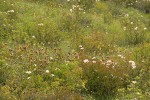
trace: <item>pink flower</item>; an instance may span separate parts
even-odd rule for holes
[[[84,63],[88,63],[90,61],[88,59],[84,59],[83,61]]]

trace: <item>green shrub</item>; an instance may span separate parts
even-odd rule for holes
[[[80,65],[83,71],[83,80],[85,80],[85,91],[89,94],[93,96],[98,100],[98,99],[102,99],[106,98],[109,100],[115,98],[115,97],[117,94],[118,89],[122,88],[122,87],[126,88],[126,87],[129,83],[129,81],[133,79],[137,73],[136,70],[136,66],[131,64],[130,57],[126,56],[118,55],[118,57],[116,56],[110,56],[100,55],[103,56],[99,59],[94,57],[95,58],[91,58],[88,53],[82,53],[80,55]],[[134,63],[133,60],[132,62]]]
[[[130,11],[132,12],[129,12],[125,14],[124,15],[121,19],[122,27],[123,25],[122,29],[124,30],[124,35],[126,43],[126,44],[133,45],[134,45],[145,42],[146,41],[147,31],[147,26],[144,22],[143,16],[141,16],[140,12],[138,15],[137,13],[135,17],[134,12]]]

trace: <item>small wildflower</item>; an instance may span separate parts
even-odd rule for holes
[[[71,8],[70,10],[71,14],[73,11]]]
[[[49,73],[49,70],[44,71],[47,73]]]
[[[140,93],[138,92],[135,94],[140,95]]]
[[[38,26],[43,26],[44,24],[43,23],[39,23]]]
[[[82,61],[85,63],[88,63],[89,61],[90,60],[86,59]]]
[[[112,64],[113,62],[111,60],[107,60],[106,65],[108,66]]]
[[[146,28],[145,26],[144,30],[148,29]]]
[[[53,77],[56,75],[52,74],[50,75]]]
[[[30,77],[26,78],[29,79],[30,79]]]
[[[132,69],[135,69],[137,67],[134,65],[133,64]]]
[[[80,48],[82,50],[85,48],[82,48],[84,47]]]
[[[37,66],[35,63],[34,66]]]
[[[31,74],[31,71],[26,71],[27,74]]]
[[[32,38],[35,38],[35,36],[32,36]]]
[[[96,63],[97,62],[93,60],[92,63]]]
[[[131,63],[132,69],[134,69],[136,68],[136,65],[134,61],[129,61],[130,65]]]
[[[133,85],[134,84],[138,83],[136,81],[132,81]]]
[[[133,22],[130,23],[133,24]]]
[[[82,48],[82,45],[79,45],[79,48]]]
[[[53,57],[50,57],[50,60],[53,60]]]
[[[111,60],[107,60],[107,63],[112,63],[112,61]]]
[[[122,28],[125,30],[126,30],[126,27]]]
[[[135,27],[134,30],[137,30],[138,28],[139,27]]]
[[[15,11],[13,10],[10,10],[6,12],[10,12],[13,13]]]
[[[125,59],[125,57],[121,55],[119,55],[117,56],[123,59]]]
[[[81,11],[84,9],[80,8],[78,9]]]

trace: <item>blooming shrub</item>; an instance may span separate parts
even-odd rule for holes
[[[129,81],[133,79],[137,74],[136,69],[136,63],[133,61],[129,61],[130,57],[121,55],[115,56],[117,55],[107,56],[103,55],[99,58],[94,57],[92,58],[84,53],[83,55],[81,54],[82,57],[80,57],[80,64],[79,64],[83,71],[83,79],[86,80],[85,87],[85,91],[90,94],[97,98],[101,99],[108,98],[108,100],[114,98],[117,94],[118,89],[122,88],[122,87],[126,88],[127,85],[131,83]]]

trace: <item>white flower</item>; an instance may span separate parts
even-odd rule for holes
[[[30,77],[26,78],[29,79],[30,79]]]
[[[145,26],[144,30],[148,29],[146,28]]]
[[[10,10],[6,12],[10,12],[13,13],[15,11],[13,10]]]
[[[134,69],[136,68],[136,65],[134,61],[129,61],[130,65],[131,63],[132,69]]]
[[[133,64],[132,69],[135,69],[137,67],[134,65]]]
[[[49,70],[46,70],[46,73],[49,73]]]
[[[37,66],[35,63],[34,66]]]
[[[137,30],[138,28],[139,27],[135,27],[134,30]]]
[[[27,74],[31,74],[33,72],[29,71],[26,71]]]
[[[43,26],[44,24],[43,23],[39,23],[38,26]]]
[[[56,75],[52,74],[50,75],[53,77]]]
[[[71,0],[66,0],[69,2]]]
[[[89,61],[90,60],[86,59],[82,61],[85,63],[88,63]]]
[[[82,48],[82,45],[79,45],[79,48]]]
[[[107,60],[107,63],[112,63],[112,61],[111,60]]]
[[[138,92],[135,94],[140,95],[140,93]]]
[[[112,64],[113,63],[112,60],[107,60],[106,65],[108,66]]]
[[[96,63],[97,62],[93,60],[92,63]]]
[[[53,57],[50,57],[50,60],[53,60]]]
[[[118,55],[118,57],[121,57],[123,55]]]
[[[85,48],[82,48],[84,47],[80,48],[82,50]]]
[[[32,36],[32,38],[35,38],[35,36]]]
[[[78,9],[81,11],[84,9],[80,8]]]
[[[71,14],[73,11],[71,8],[70,10]]]
[[[126,30],[126,27],[122,28],[125,30]]]
[[[138,83],[136,81],[132,81],[133,85],[134,84]]]
[[[133,22],[130,23],[133,24]]]
[[[119,55],[117,56],[123,59],[125,59],[125,57],[121,55]]]

